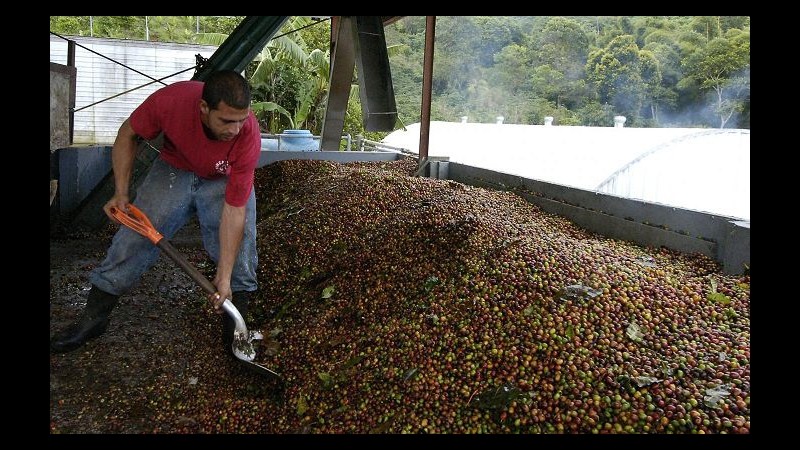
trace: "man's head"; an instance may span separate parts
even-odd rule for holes
[[[221,70],[211,74],[205,82],[200,103],[201,119],[216,139],[225,141],[233,139],[237,136],[249,114],[249,109],[251,98],[251,92],[248,82],[237,72],[230,70]]]

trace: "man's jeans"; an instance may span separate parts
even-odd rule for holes
[[[154,226],[166,239],[170,239],[196,213],[199,220],[204,247],[216,264],[219,260],[219,231],[227,177],[211,180],[198,178],[194,173],[174,168],[159,158],[153,164],[145,180],[138,190],[134,204],[146,214]],[[89,279],[99,289],[113,295],[124,295],[138,282],[141,275],[156,263],[160,250],[152,242],[125,226],[121,226],[113,239],[105,260],[91,272]],[[257,264],[255,200],[253,189],[247,202],[244,234],[231,278],[231,291],[255,291],[257,287]]]

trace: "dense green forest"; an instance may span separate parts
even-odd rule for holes
[[[612,126],[615,114],[627,116],[626,127],[661,127],[750,128],[750,16],[437,16],[431,120],[456,121],[467,115],[470,122],[494,122],[497,116],[504,116],[505,123],[541,124],[545,116],[552,116],[556,125]],[[328,85],[330,21],[293,16],[246,71],[255,92],[254,107],[265,131],[278,132],[288,128],[308,128],[317,135],[321,130]],[[63,35],[87,36],[172,42],[217,44],[237,26],[242,16],[50,16],[50,31]],[[399,119],[397,127],[420,120],[425,26],[425,17],[408,16],[385,27]],[[344,131],[378,139],[387,133],[363,133],[358,94],[351,95]]]

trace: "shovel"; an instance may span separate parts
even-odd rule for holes
[[[144,213],[132,204],[128,204],[128,213],[112,206],[111,214],[121,223],[150,240],[169,257],[209,294],[216,294],[216,287],[194,267],[188,261],[182,254],[177,251],[173,245],[158,232]],[[235,321],[234,339],[232,345],[232,350],[237,359],[243,363],[250,369],[260,374],[281,380],[281,375],[255,362],[255,350],[251,341],[263,339],[263,335],[257,331],[248,331],[242,315],[229,299],[225,299],[222,305],[223,310]]]

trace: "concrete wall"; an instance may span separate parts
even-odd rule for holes
[[[50,62],[50,151],[51,153],[57,149],[70,145],[70,110],[74,104],[75,94],[76,68]]]
[[[71,143],[71,111],[74,106],[75,98],[76,68],[50,62],[50,69],[50,196],[50,205],[52,206],[58,192],[58,181],[53,169],[55,158],[54,152],[59,148],[65,147]]]
[[[63,215],[73,212],[88,195],[97,187],[99,183],[111,170],[111,146],[95,146],[93,147],[69,147],[58,150],[59,207],[59,213]]]

